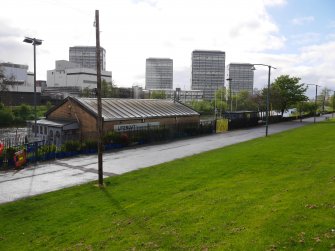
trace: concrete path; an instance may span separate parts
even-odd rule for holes
[[[83,155],[77,157],[40,163],[28,166],[21,170],[0,171],[0,203],[4,203],[31,196],[61,189],[95,180],[98,178],[97,171],[97,155]],[[116,152],[108,153],[104,153],[103,169],[105,177],[117,175],[184,157],[230,145],[260,137],[264,137],[265,133],[265,127],[254,128],[239,130],[218,134],[189,139],[181,140],[163,144],[143,146],[135,148],[126,149]],[[303,126],[307,124],[313,123],[313,118],[309,118],[300,123],[300,121],[296,121],[274,124],[269,125],[269,134],[272,134]],[[321,121],[326,118],[320,116],[316,121]]]

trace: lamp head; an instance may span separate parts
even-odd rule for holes
[[[36,38],[24,37],[26,38],[22,41],[28,43],[35,45],[41,45],[43,40],[37,39]]]
[[[24,37],[26,38],[22,41],[28,43],[33,43],[33,39],[32,39],[28,37]]]

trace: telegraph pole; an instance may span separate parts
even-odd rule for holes
[[[97,77],[97,102],[98,116],[97,120],[98,140],[98,177],[99,187],[103,187],[103,149],[102,145],[103,129],[102,106],[101,97],[101,68],[100,47],[100,40],[99,19],[99,10],[95,10],[95,16],[96,38],[96,55]]]

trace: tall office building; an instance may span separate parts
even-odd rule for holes
[[[78,65],[80,66],[78,67],[85,68],[96,69],[96,47],[94,46],[75,46],[69,48],[69,61]],[[105,49],[101,47],[100,53],[101,63],[101,70],[104,71],[106,70],[106,53]]]
[[[227,87],[232,89],[231,90],[233,95],[238,93],[242,91],[248,91],[251,95],[253,92],[254,72],[252,69],[253,65],[248,63],[230,63],[227,68],[229,78],[232,79],[229,83],[231,85]]]
[[[192,63],[191,86],[192,90],[203,90],[203,96],[205,100],[214,100],[214,95],[216,90],[224,87],[225,73],[225,52],[221,51],[210,51],[196,50],[192,52]]]
[[[172,89],[173,87],[173,60],[168,58],[147,58],[146,61],[146,72],[145,89],[149,90],[150,89]]]

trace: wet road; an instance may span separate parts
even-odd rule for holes
[[[31,196],[61,189],[95,180],[97,180],[97,155],[83,155],[77,157],[46,162],[31,165],[21,170],[0,171],[0,203],[4,203]],[[152,145],[126,149],[116,152],[104,153],[103,160],[104,177],[117,175],[184,157],[249,140],[260,137],[264,137],[265,133],[265,127],[258,127],[256,128],[239,130],[218,134],[183,140],[176,141],[164,144]],[[269,125],[269,134],[272,134],[303,126],[314,122],[312,117],[301,122],[295,121]],[[325,117],[319,117],[317,121],[325,120]]]

